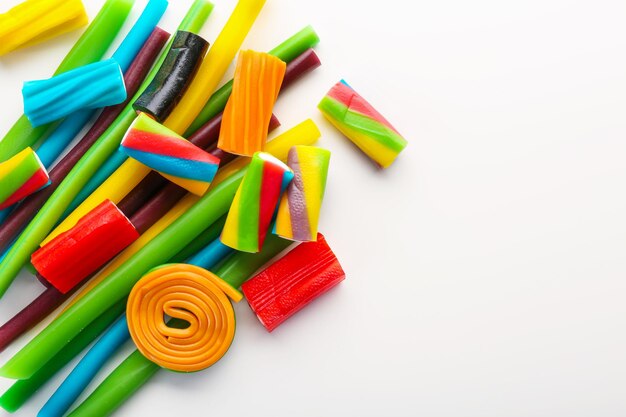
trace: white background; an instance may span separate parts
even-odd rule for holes
[[[493,0],[386,1],[270,0],[243,46],[266,51],[307,24],[312,24],[323,40],[317,49],[324,66],[282,95],[275,111],[286,128],[312,116],[324,134],[319,144],[333,152],[321,227],[348,273],[346,281],[268,335],[244,302],[237,306],[238,326],[235,342],[225,358],[204,372],[186,376],[162,371],[117,413],[126,416],[427,416],[432,417],[623,416],[626,412],[626,279],[626,52],[626,3],[621,1],[531,0],[520,2]],[[331,85],[343,77],[376,106],[409,140],[408,148],[391,168],[382,172],[323,120],[315,106]],[[78,36],[76,32],[0,59],[0,131],[5,133],[21,112],[20,85],[24,80],[48,77]],[[0,302],[2,321],[35,296],[42,286],[25,273]],[[203,33],[212,42],[234,5],[234,0],[220,0]],[[173,31],[192,0],[173,0],[161,26]],[[61,380],[55,378],[18,415],[33,415]],[[86,4],[92,17],[103,0],[88,0]],[[3,363],[27,337],[0,356]],[[4,9],[17,0],[2,1]]]

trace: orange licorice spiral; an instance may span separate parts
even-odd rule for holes
[[[230,299],[236,302],[240,301],[242,297],[241,293],[212,273],[200,267],[184,264],[169,264],[155,268],[143,277],[132,289],[127,304],[127,317],[130,334],[138,349],[145,357],[164,368],[181,372],[194,372],[207,368],[219,360],[230,347],[235,334],[235,315]],[[189,326],[185,328],[174,328],[166,324],[165,315],[187,322]]]

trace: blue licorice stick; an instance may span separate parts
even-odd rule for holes
[[[112,56],[118,63],[123,73],[127,70],[137,54],[152,32],[161,18],[168,6],[168,0],[150,0],[133,27]],[[42,144],[37,150],[38,155],[47,169],[54,162],[95,113],[97,111],[91,110],[85,110],[74,113],[64,120],[59,126]]]
[[[130,337],[125,313],[120,317],[94,345],[75,367],[38,413],[38,417],[62,417],[76,400],[106,362]]]
[[[71,372],[38,413],[38,417],[60,417],[67,411],[110,358],[130,337],[125,313],[123,314],[93,346]],[[211,268],[235,251],[222,244],[218,237],[195,255],[189,258],[188,263],[207,269]]]
[[[208,245],[186,261],[187,263],[207,269],[212,268],[221,260],[235,251],[231,248],[225,245],[217,238]]]

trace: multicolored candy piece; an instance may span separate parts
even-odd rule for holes
[[[0,163],[0,210],[4,209],[46,186],[50,183],[48,173],[35,152],[29,147],[4,162]]]
[[[254,154],[246,173],[236,193],[228,214],[224,228],[221,235],[221,241],[226,245],[240,251],[256,253],[261,250],[267,232],[275,214],[277,205],[282,194],[293,178],[293,173],[287,165],[268,153],[259,152]]]
[[[80,67],[45,80],[38,80],[25,82],[22,89],[22,93],[24,101],[24,112],[32,125],[36,127],[65,117],[81,109],[95,109],[118,104],[126,100],[127,95],[123,75],[119,63],[114,59],[109,59]]]
[[[407,142],[391,124],[362,97],[343,80],[340,80],[327,94],[321,101],[318,106],[324,115],[333,125],[353,142],[367,155],[383,168],[390,166],[402,150],[407,146]]]
[[[345,274],[338,260],[322,234],[318,234],[317,241],[302,243],[283,257],[242,285],[242,290],[250,306],[266,329],[271,332],[279,325],[321,295],[345,279]]]
[[[294,172],[294,178],[281,200],[273,232],[284,238],[299,241],[315,241],[317,237],[318,221],[326,184],[330,155],[330,151],[321,148],[309,146],[295,146],[289,150],[288,165]]]
[[[273,107],[278,95],[286,70],[286,64],[278,58],[268,54],[248,50],[242,51],[239,55],[235,72],[232,92],[224,110],[218,145],[220,149],[230,153],[248,156],[252,156],[255,152],[263,150],[267,137],[268,129]]]
[[[142,113],[137,118],[130,128],[121,142],[120,149],[130,157],[158,172],[166,178],[194,194],[201,196],[207,191],[218,169],[220,160],[204,150],[198,147],[164,126]]]

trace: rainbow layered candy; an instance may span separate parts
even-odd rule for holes
[[[130,157],[158,172],[166,178],[194,194],[201,196],[207,191],[218,169],[220,160],[204,150],[196,146],[174,132],[142,113],[137,118],[131,126],[122,141],[120,149]]]
[[[407,142],[391,124],[362,97],[343,80],[340,80],[327,94],[317,106],[331,123],[354,143],[367,155],[383,168],[390,166],[399,154],[406,147]]]
[[[247,252],[260,252],[281,195],[293,178],[293,174],[289,167],[279,160],[268,153],[256,152],[253,156],[246,173],[237,191],[227,216],[226,222],[222,232],[221,239],[222,243],[237,250]]]
[[[310,146],[296,146],[290,149],[288,157],[288,166],[294,171],[294,177],[280,203],[274,229],[274,233],[284,238],[299,241],[316,241],[319,215],[326,185],[330,154],[328,150]]]
[[[49,177],[45,168],[34,151],[29,146],[8,160],[0,164],[0,211],[8,207],[49,184]]]

